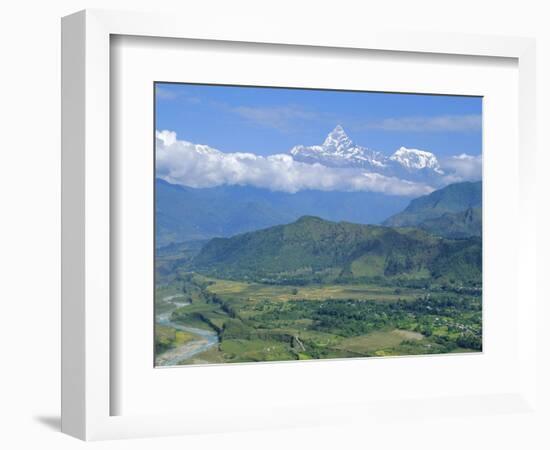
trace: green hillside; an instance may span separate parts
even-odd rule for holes
[[[227,238],[215,238],[208,242],[194,259],[192,265],[194,270],[222,278],[244,279],[278,283],[345,282],[362,280],[427,279],[461,280],[466,283],[478,283],[481,278],[481,243],[480,239],[448,240],[437,237],[420,230],[408,228],[394,229],[387,227],[328,221],[316,217],[306,216],[291,224],[276,226]]]
[[[470,208],[466,210],[456,213],[445,213],[441,216],[436,218],[427,219],[417,224],[416,227],[420,228],[430,233],[441,236],[457,239],[465,238],[474,236],[481,237],[482,231],[482,208]]]
[[[383,222],[384,225],[394,227],[418,227],[432,233],[451,238],[459,238],[471,236],[481,236],[482,222],[481,214],[482,198],[482,182],[464,182],[449,185],[428,195],[413,200],[404,211],[393,216]]]

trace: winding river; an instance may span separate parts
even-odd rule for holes
[[[162,366],[179,365],[177,364],[205,351],[219,343],[219,339],[217,333],[213,331],[181,325],[171,320],[171,314],[175,309],[187,306],[191,303],[174,301],[173,299],[181,296],[177,295],[171,295],[162,300],[174,306],[168,311],[161,314],[157,315],[157,324],[188,332],[196,336],[198,339],[188,342],[180,346],[167,351],[156,357],[156,363]]]

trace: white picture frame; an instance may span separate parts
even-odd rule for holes
[[[517,315],[518,375],[511,390],[455,397],[425,396],[423,401],[436,404],[440,414],[496,414],[504,407],[522,413],[536,408],[536,298],[535,259],[536,251],[534,186],[531,175],[535,170],[535,45],[532,39],[442,34],[415,34],[378,31],[349,30],[336,27],[332,33],[325,30],[282,30],[274,24],[250,23],[237,29],[230,24],[216,24],[216,29],[169,15],[87,10],[65,17],[62,23],[62,124],[62,210],[62,430],[66,433],[87,440],[156,436],[202,432],[245,430],[272,427],[319,424],[389,413],[391,402],[406,400],[411,415],[421,407],[419,401],[397,397],[390,400],[343,402],[328,409],[313,403],[300,406],[280,404],[270,410],[259,408],[248,416],[237,414],[225,420],[220,416],[181,412],[113,414],[115,391],[120,388],[112,374],[113,359],[118,356],[112,341],[117,325],[110,300],[116,280],[111,280],[112,236],[112,185],[117,182],[117,173],[112,172],[110,149],[112,142],[110,109],[113,101],[110,91],[111,37],[117,35],[296,46],[304,48],[329,48],[334,51],[350,49],[408,53],[412,57],[438,54],[516,59],[519,85],[518,107],[519,175],[517,186],[519,236],[514,242],[518,268],[517,283],[522,286],[523,300],[517,303]],[[243,365],[233,371],[261,370],[264,375],[275,367],[263,365],[260,370]],[[324,362],[317,366],[308,365],[310,374],[333,362]],[[191,370],[197,371],[210,369],[197,367]]]

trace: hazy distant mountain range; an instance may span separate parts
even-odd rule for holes
[[[453,184],[411,201],[407,198],[367,192],[337,192],[303,191],[293,194],[240,186],[197,189],[173,185],[157,178],[156,185],[156,246],[161,247],[172,243],[208,239],[215,237],[227,237],[237,234],[292,222],[302,216],[309,215],[320,217],[327,220],[369,224],[382,224],[386,226],[420,228],[438,235],[454,238],[481,236],[481,182],[468,182]]]
[[[344,220],[357,223],[379,223],[388,217],[401,211],[406,207],[411,199],[401,196],[390,196],[379,193],[367,192],[350,192],[307,190],[295,193],[277,192],[259,188],[244,186],[223,186],[199,189],[175,185],[156,179],[156,220],[157,248],[171,243],[230,236],[236,234],[291,222],[304,215],[313,215],[336,221]]]

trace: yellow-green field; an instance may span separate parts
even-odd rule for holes
[[[387,348],[394,347],[400,344],[404,341],[418,341],[424,338],[422,334],[407,330],[394,329],[390,331],[375,331],[365,335],[345,339],[334,346],[336,348],[353,352],[362,353]]]
[[[184,331],[161,325],[157,325],[155,329],[156,340],[167,345],[171,344],[175,346],[180,346],[197,339],[197,336],[191,333]]]
[[[223,297],[230,297],[254,301],[266,300],[275,301],[304,300],[348,299],[357,300],[395,301],[399,299],[406,300],[413,300],[417,296],[425,294],[422,290],[408,289],[398,289],[365,284],[339,284],[296,286],[263,284],[259,283],[224,280],[203,277],[204,280],[213,283],[208,286],[207,290]]]

